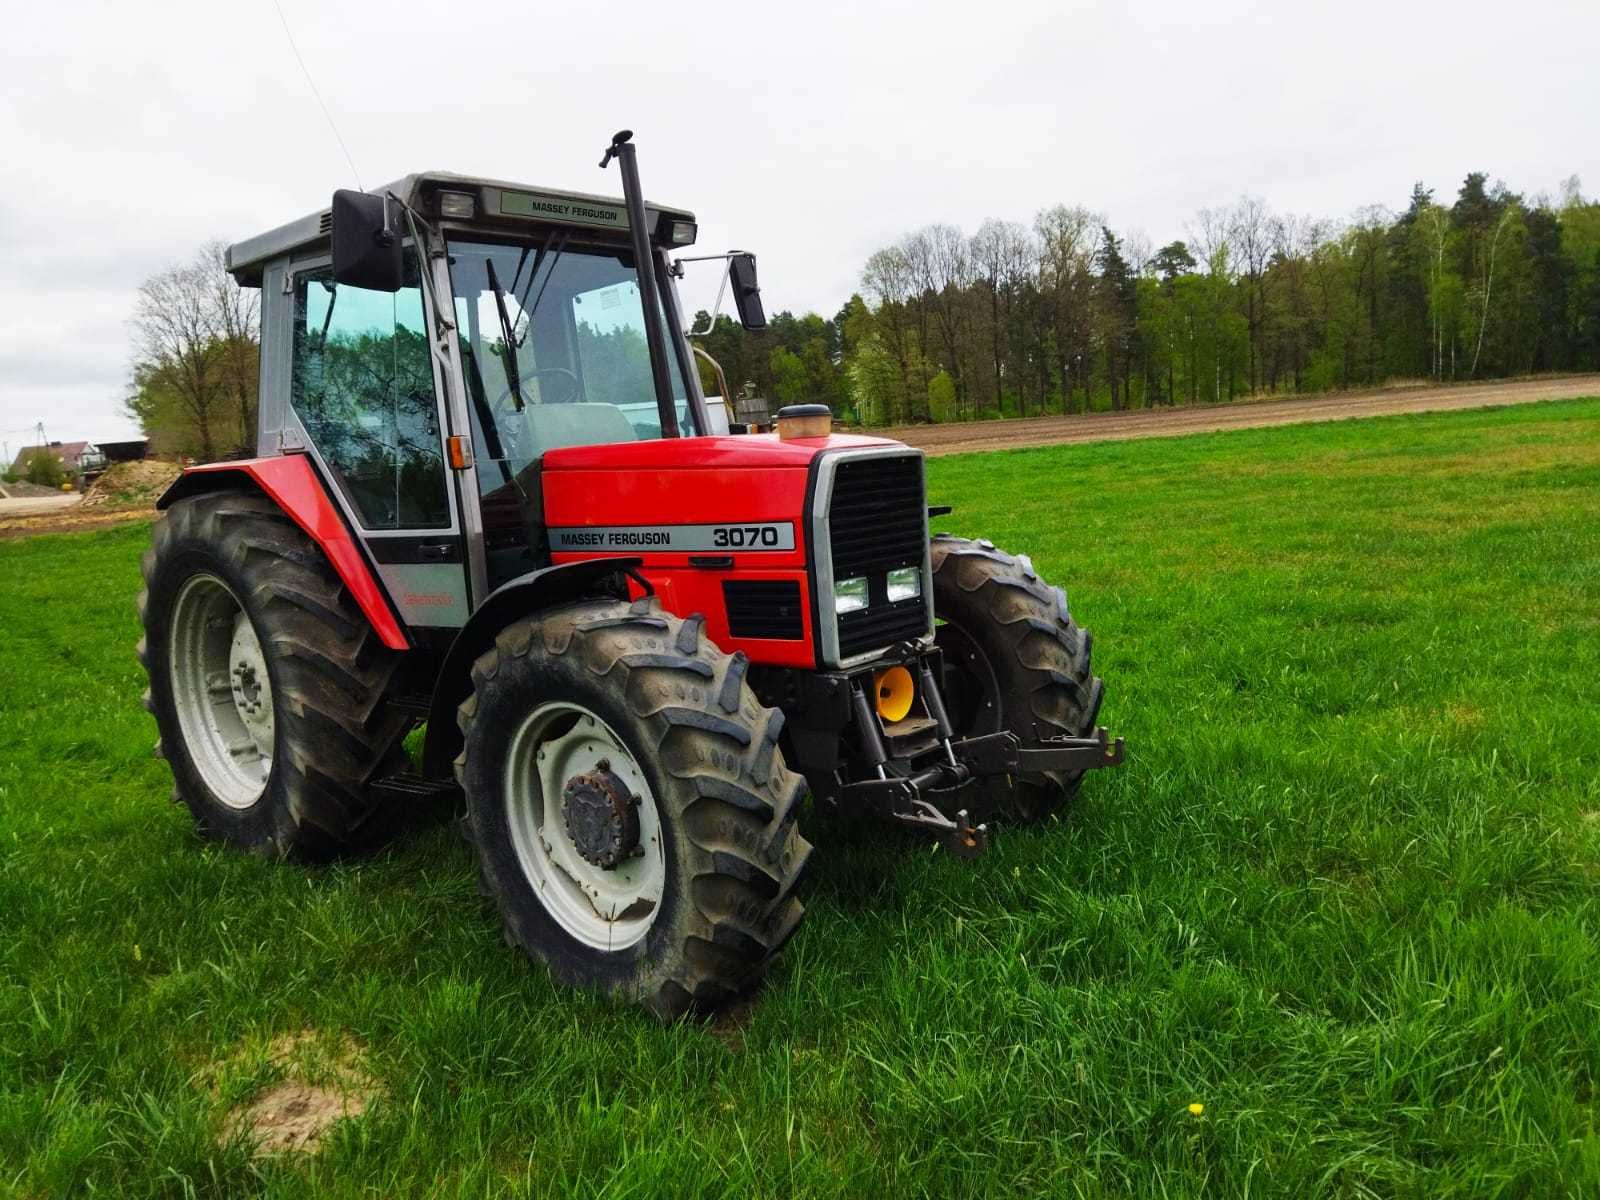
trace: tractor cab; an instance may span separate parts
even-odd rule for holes
[[[692,212],[644,204],[644,229],[635,237],[623,200],[438,172],[423,172],[367,194],[339,193],[333,207],[229,248],[227,265],[241,284],[263,289],[263,346],[259,454],[306,453],[333,484],[343,513],[365,537],[407,623],[453,629],[496,587],[549,562],[538,482],[541,462],[551,450],[728,432],[725,411],[709,412],[689,347],[668,254],[692,246],[698,231]],[[737,300],[747,325],[764,325],[752,256],[739,255]],[[658,369],[667,398],[656,394]]]

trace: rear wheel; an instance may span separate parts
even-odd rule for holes
[[[702,635],[702,618],[677,619],[653,603],[595,599],[530,617],[510,625],[473,667],[473,692],[458,713],[465,744],[455,769],[468,801],[467,833],[477,847],[484,889],[498,904],[508,940],[545,963],[561,982],[627,995],[666,1019],[713,1007],[757,983],[804,916],[795,891],[811,851],[793,823],[805,783],[786,768],[778,745],[783,715],[759,704],[744,681],[746,659],[725,654]]]
[[[174,779],[174,797],[188,806],[202,835],[278,856],[317,860],[379,841],[378,804],[366,784],[405,765],[400,740],[410,722],[387,703],[398,683],[400,655],[383,647],[317,546],[270,499],[250,493],[223,492],[179,500],[157,521],[142,565],[145,583],[139,606],[145,631],[138,648],[150,682],[143,701],[159,725],[158,752],[168,760]]]
[[[940,534],[931,541],[937,642],[945,657],[944,699],[957,734],[964,737],[1010,729],[1026,749],[1053,737],[1092,733],[1105,690],[1091,668],[1092,636],[1072,620],[1063,591],[1040,580],[1027,556],[1010,556],[986,541],[972,541]],[[1011,787],[997,787],[992,796],[995,816],[1019,824],[1043,820],[1060,808],[1077,790],[1083,773],[1051,772],[1019,776]]]

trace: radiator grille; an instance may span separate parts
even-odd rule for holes
[[[918,598],[880,607],[874,607],[842,615],[838,618],[841,659],[916,638],[926,633],[928,624],[924,598]]]
[[[864,457],[841,462],[836,470],[830,507],[831,549],[834,578],[838,580],[922,563],[926,549],[927,521],[924,500],[922,459],[916,456]]]
[[[838,616],[839,658],[844,659],[924,635],[928,629],[928,595],[892,604],[887,599],[885,575],[893,569],[922,566],[927,552],[927,521],[922,458],[917,455],[885,455],[844,460],[836,469],[829,506],[830,550],[834,582],[865,576],[868,581],[868,608]]]
[[[722,584],[731,637],[785,640],[798,640],[804,637],[801,590],[797,580],[727,580]]]

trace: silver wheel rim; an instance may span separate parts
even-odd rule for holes
[[[643,940],[659,913],[667,873],[657,804],[638,764],[613,730],[593,712],[575,703],[552,701],[538,706],[513,735],[506,765],[505,794],[508,823],[519,864],[546,911],[570,936],[589,947],[606,951],[622,950]],[[562,808],[564,790],[573,776],[606,769],[623,782],[636,799],[639,826],[638,853],[607,870],[582,857],[568,834]]]
[[[260,798],[270,777],[274,742],[273,698],[265,658],[252,624],[232,590],[216,576],[199,573],[185,582],[176,598],[171,627],[169,667],[175,711],[189,758],[211,792],[229,808],[248,809]]]

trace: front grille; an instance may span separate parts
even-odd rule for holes
[[[929,630],[927,580],[922,597],[891,604],[886,595],[886,573],[909,566],[922,567],[927,553],[927,519],[922,456],[899,454],[846,459],[837,464],[829,506],[829,546],[833,582],[864,576],[868,581],[868,608],[837,617],[838,657],[842,660],[924,635]]]
[[[926,602],[920,598],[843,614],[838,619],[841,659],[919,637],[927,631]]]
[[[837,465],[829,513],[833,570],[835,581],[922,563],[926,549],[927,525],[923,487],[923,462],[919,456],[853,458]]]
[[[800,584],[794,580],[750,581],[730,580],[723,583],[724,602],[728,618],[730,635],[735,638],[798,640],[804,636]]]

